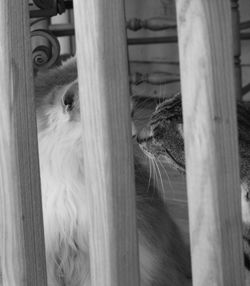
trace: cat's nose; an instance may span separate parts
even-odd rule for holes
[[[143,144],[141,143],[146,142],[152,139],[152,134],[153,136],[150,126],[146,126],[148,127],[144,127],[137,135],[136,139],[139,144]]]

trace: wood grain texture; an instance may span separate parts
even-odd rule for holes
[[[83,144],[85,165],[86,185],[90,192],[90,232],[89,236],[90,246],[91,270],[92,286],[134,286],[138,285],[138,269],[136,235],[135,210],[134,176],[133,159],[131,143],[131,129],[129,103],[128,75],[124,11],[122,0],[113,1],[109,0],[78,0],[74,2],[77,56],[79,72],[79,81],[83,134]]]
[[[231,1],[232,21],[233,42],[234,65],[235,86],[236,90],[236,95],[237,99],[241,99],[242,97],[242,85],[241,64],[241,51],[240,30],[240,25],[239,4],[239,0],[229,0]]]
[[[190,228],[192,257],[193,279],[193,285],[197,286],[214,285],[244,285],[243,272],[243,257],[241,231],[240,192],[238,155],[235,103],[235,88],[234,84],[232,30],[230,1],[224,0],[219,1],[215,0],[206,1],[200,0],[177,0],[177,9],[179,40],[179,47],[181,67],[181,84],[183,97],[184,127],[187,175]]]
[[[0,208],[1,246],[1,267],[4,286],[35,286],[46,285],[46,279],[43,229],[38,158],[36,126],[33,97],[33,84],[29,32],[28,6],[27,1],[9,0],[0,2],[0,91]]]

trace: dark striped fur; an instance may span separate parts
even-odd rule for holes
[[[185,167],[184,144],[182,129],[183,125],[181,96],[179,92],[171,98],[165,100],[156,107],[146,128],[137,136],[137,140],[147,155],[149,153],[153,156],[158,159],[164,158],[164,162],[166,162],[174,168],[181,171],[185,172]],[[245,265],[248,270],[250,270],[250,110],[249,105],[238,101],[237,106],[238,131],[240,164],[240,174],[242,194],[241,193],[242,201],[243,235],[244,255]]]

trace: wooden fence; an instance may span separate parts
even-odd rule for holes
[[[34,110],[32,70],[29,19],[27,1],[10,0],[0,2],[0,86],[1,93],[0,98],[0,185],[1,241],[1,265],[3,286],[46,285],[44,242],[40,188],[40,183],[37,144],[36,123]]]
[[[184,128],[189,212],[193,278],[193,285],[201,286],[210,285],[243,285],[243,267],[241,225],[239,170],[235,104],[235,83],[233,67],[233,52],[231,15],[230,8],[230,1],[225,0],[219,1],[213,0],[209,1],[195,0],[191,1],[177,0],[177,10],[181,75],[181,82],[183,98]]]
[[[193,286],[214,285],[227,286],[244,285],[240,200],[235,102],[235,89],[233,71],[233,54],[231,12],[230,1],[226,0],[177,0],[177,10],[184,116],[191,244],[193,273]],[[91,214],[90,247],[92,286],[139,285],[135,221],[135,208],[132,146],[130,142],[130,128],[128,94],[128,75],[124,11],[123,0],[75,0],[74,4],[81,107],[83,119],[83,139],[87,184],[90,190]],[[28,7],[26,1],[10,0],[0,2],[0,91],[0,161],[1,263],[3,286],[46,286],[46,278],[38,161],[29,32]]]

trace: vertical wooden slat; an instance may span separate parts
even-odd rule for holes
[[[242,98],[242,93],[241,91],[242,87],[241,66],[241,47],[240,36],[239,23],[240,19],[239,12],[239,0],[231,0],[232,21],[233,41],[233,46],[234,64],[235,86],[236,92],[236,96],[237,100]]]
[[[37,139],[33,97],[33,84],[29,32],[28,5],[27,1],[9,0],[0,2],[0,117],[0,204],[1,266],[3,286],[31,286],[46,285],[46,279],[43,230],[38,159],[37,146]]]
[[[177,0],[177,7],[180,61],[181,65],[181,84],[183,97],[184,127],[186,159],[189,212],[192,258],[193,278],[193,286],[222,285],[226,286],[244,285],[243,272],[243,259],[241,222],[239,173],[235,102],[235,93],[233,63],[232,24],[230,6],[230,0],[211,0],[207,1],[199,0]]]
[[[109,0],[75,0],[74,5],[77,55],[79,74],[79,84],[83,132],[83,140],[86,187],[89,191],[90,201],[90,230],[89,237],[90,249],[92,286],[125,286],[138,285],[138,269],[135,220],[135,206],[133,162],[131,143],[131,126],[129,118],[129,104],[128,73],[124,15],[122,0],[113,1]]]

